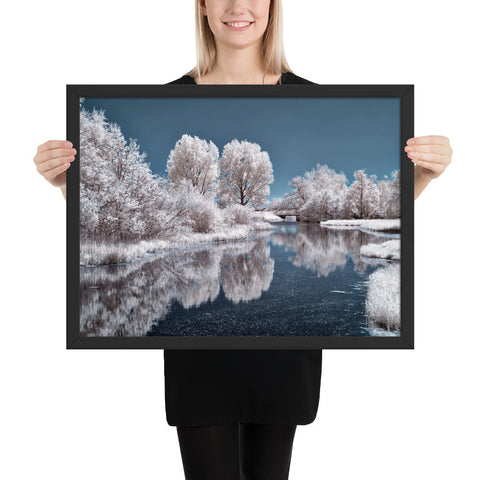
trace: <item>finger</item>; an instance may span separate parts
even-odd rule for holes
[[[444,170],[441,165],[437,164],[433,164],[429,162],[423,161],[415,161],[416,165],[420,166],[429,170],[431,170],[437,173],[440,172],[442,172]]]
[[[445,155],[451,155],[452,149],[446,145],[431,144],[427,145],[414,145],[405,147],[405,152],[420,152],[435,153]]]
[[[74,156],[72,155],[73,156],[55,158],[42,163],[37,166],[37,170],[38,172],[43,174],[47,172],[52,169],[56,168],[57,166],[62,165],[68,162],[69,163],[74,160]]]
[[[70,163],[66,163],[50,170],[46,173],[44,175],[45,178],[49,181],[53,180],[55,177],[70,166]]]
[[[49,140],[43,144],[38,147],[37,152],[39,153],[44,152],[48,150],[60,148],[72,148],[73,144],[69,141],[55,140]]]
[[[58,149],[49,150],[45,151],[42,153],[38,155],[38,158],[37,163],[40,164],[53,159],[63,157],[71,156],[76,154],[76,150],[74,149],[62,149],[56,148]]]
[[[435,153],[413,152],[408,152],[408,157],[415,161],[420,160],[438,164],[447,164],[450,156],[444,155],[440,155]]]
[[[427,136],[422,136],[418,137],[410,138],[407,142],[408,145],[419,144],[419,145],[426,144],[449,144],[449,140],[448,137],[436,135],[429,135]]]

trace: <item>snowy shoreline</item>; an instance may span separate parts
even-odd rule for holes
[[[127,263],[141,258],[148,254],[154,254],[161,250],[204,244],[240,240],[245,240],[252,231],[258,231],[276,229],[271,223],[282,222],[282,218],[269,212],[255,212],[263,219],[248,225],[236,225],[222,231],[210,233],[195,233],[176,237],[169,240],[142,240],[138,242],[110,242],[82,241],[80,249],[80,266],[89,267]],[[358,228],[373,231],[392,231],[400,228],[400,219],[386,220],[368,219],[370,220],[331,220],[319,223],[320,225],[332,228]],[[380,258],[390,260],[400,260],[400,240],[391,240],[380,244],[369,244],[361,247],[360,252],[362,256],[373,258]]]
[[[361,219],[339,220],[320,221],[320,225],[326,227],[342,229],[343,228],[358,228],[364,230],[390,232],[400,233],[400,218],[395,219]]]
[[[400,260],[400,240],[394,239],[378,244],[370,244],[364,245],[360,247],[360,255],[365,257],[376,258],[380,258],[390,260]]]
[[[400,335],[400,266],[397,262],[378,269],[369,276],[366,303],[366,312],[369,323],[372,327],[379,327],[385,329],[389,334]]]
[[[208,233],[196,233],[182,236],[169,240],[142,240],[138,242],[108,242],[82,241],[80,247],[80,266],[89,267],[111,265],[124,263],[139,259],[148,254],[154,254],[161,250],[195,245],[239,240],[243,240],[247,238],[250,232],[274,229],[275,227],[266,222],[257,222],[248,226],[244,225],[239,225],[220,232]],[[282,221],[280,217],[268,215],[269,221],[273,222]],[[123,246],[119,249],[119,243]]]

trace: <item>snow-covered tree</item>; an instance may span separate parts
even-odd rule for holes
[[[103,111],[97,111],[89,112],[82,108],[80,112],[80,150],[81,154],[80,175],[80,224],[82,228],[81,234],[101,233],[106,236],[110,233],[111,225],[116,219],[113,211],[117,210],[115,205],[116,197],[114,191],[118,182],[111,161],[105,153],[112,138]]]
[[[177,185],[171,185],[177,198],[181,201],[184,206],[184,210],[181,214],[187,224],[191,227],[194,232],[201,233],[210,233],[220,226],[220,210],[214,201],[214,198],[209,194],[204,195],[186,179],[182,179]]]
[[[334,216],[335,219],[346,219],[350,217],[350,212],[348,202],[348,196],[349,188],[345,185],[337,192],[336,205],[336,212]]]
[[[217,186],[218,170],[218,163],[219,151],[215,144],[211,141],[208,142],[196,136],[193,137],[185,133],[176,143],[174,149],[170,151],[166,169],[168,173],[168,179],[173,185],[177,185],[184,179],[188,180],[194,188],[198,190],[200,194],[215,196]]]
[[[293,190],[285,196],[300,216],[300,219],[306,221],[318,221],[333,218],[340,218],[344,213],[344,201],[347,189],[347,179],[343,172],[339,173],[325,165],[317,164],[315,168],[307,172],[301,177],[294,177],[289,184]]]
[[[261,219],[259,215],[252,206],[242,206],[239,204],[231,204],[221,210],[222,219],[224,224],[229,226],[240,225],[246,225],[253,224]]]
[[[387,176],[385,175],[384,179],[378,182],[379,196],[379,207],[380,205],[379,214],[383,218],[387,218],[388,207],[390,192],[390,183]]]
[[[289,199],[286,195],[285,197],[276,197],[272,199],[267,208],[268,211],[276,212],[282,212],[286,211],[293,210],[293,206]]]
[[[265,205],[270,191],[269,184],[273,183],[273,171],[268,152],[262,151],[258,144],[244,140],[240,142],[235,139],[225,145],[220,160],[220,175],[218,195],[219,195],[219,205],[224,206],[231,204],[250,205],[254,207],[259,207]]]
[[[378,185],[380,197],[380,210],[382,218],[400,218],[400,170],[396,170],[391,173],[392,180],[389,182],[387,175],[383,181],[378,182]]]
[[[393,179],[391,183],[391,187],[388,207],[387,214],[390,218],[399,218],[401,213],[401,179],[400,170],[397,170],[391,173]]]
[[[292,205],[295,210],[300,210],[308,201],[311,197],[313,192],[311,183],[304,177],[300,176],[296,176],[288,183],[292,191],[285,195],[288,200],[288,203]]]
[[[350,187],[347,196],[348,207],[351,213],[351,217],[359,219],[370,218],[375,218],[379,216],[380,212],[380,196],[378,186],[376,183],[376,175],[365,175],[365,170],[358,170],[354,172],[355,180]]]
[[[325,218],[339,218],[344,210],[343,202],[347,188],[347,178],[343,172],[338,173],[326,165],[317,164],[316,168],[310,171],[305,174],[306,181],[310,183],[313,194],[309,200],[314,199],[321,209],[318,216]]]
[[[298,211],[300,221],[314,222],[318,222],[334,218],[337,207],[337,200],[333,191],[325,189],[313,193],[309,199]]]
[[[80,175],[80,216],[81,234],[113,239],[128,238],[147,238],[153,236],[167,237],[176,233],[188,231],[188,222],[177,212],[182,212],[183,201],[167,184],[166,180],[153,175],[145,159],[146,155],[141,153],[136,140],[126,141],[119,126],[106,120],[104,111],[95,109],[91,112],[82,107],[80,113],[80,150],[81,154]]]

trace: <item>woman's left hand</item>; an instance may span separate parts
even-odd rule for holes
[[[405,149],[409,158],[419,167],[421,167],[421,176],[426,179],[430,180],[437,177],[443,173],[447,166],[451,163],[451,159],[453,151],[448,138],[444,136],[438,136],[432,135],[430,136],[415,137],[408,140]]]

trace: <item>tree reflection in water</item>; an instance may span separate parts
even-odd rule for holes
[[[185,248],[164,250],[127,264],[80,268],[80,335],[93,336],[144,336],[157,324],[167,318],[174,303],[178,303],[186,310],[216,302],[222,288],[225,298],[233,305],[258,299],[270,288],[274,275],[275,260],[271,255],[271,246],[280,247],[289,252],[288,261],[295,267],[313,272],[318,277],[327,277],[337,270],[345,267],[349,257],[353,260],[355,273],[364,273],[373,260],[362,259],[359,254],[361,245],[368,243],[380,243],[386,240],[383,235],[354,230],[335,230],[315,224],[282,222],[276,225],[276,230],[256,232],[247,240],[198,245]],[[195,335],[195,324],[181,334]]]

